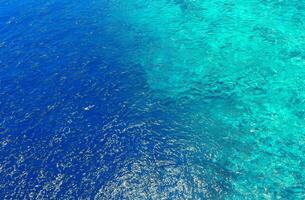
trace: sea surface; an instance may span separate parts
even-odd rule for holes
[[[0,0],[0,199],[38,199],[167,200],[190,199],[259,200],[270,199],[305,200],[305,0],[68,0]]]

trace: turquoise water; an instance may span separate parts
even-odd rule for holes
[[[216,0],[207,1],[203,0],[136,0],[134,1],[116,1],[113,10],[114,20],[124,24],[121,34],[125,36],[117,38],[121,43],[132,44],[137,48],[127,48],[121,62],[138,64],[145,70],[147,82],[153,92],[153,96],[167,102],[176,109],[173,114],[180,117],[184,126],[194,130],[192,137],[210,137],[221,146],[217,155],[213,155],[213,162],[221,165],[233,173],[234,177],[231,183],[234,191],[230,198],[237,199],[300,199],[305,198],[305,146],[305,35],[305,1],[252,0],[248,1]],[[208,123],[211,127],[205,132]]]
[[[0,199],[159,199],[259,199],[305,199],[305,0],[105,0],[72,1],[64,0],[46,0],[8,1],[0,0]]]

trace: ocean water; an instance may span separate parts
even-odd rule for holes
[[[299,0],[132,0],[90,0],[86,1],[50,0],[0,0],[0,199],[7,199],[221,199],[287,199],[296,200],[305,198],[305,0]]]

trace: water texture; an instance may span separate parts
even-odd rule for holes
[[[0,0],[0,199],[294,199],[305,199],[305,193],[305,0],[247,0],[108,0],[70,1],[46,0],[6,1]]]

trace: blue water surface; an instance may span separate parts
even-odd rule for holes
[[[251,0],[247,3],[215,0],[210,4],[206,1],[173,1],[169,0],[141,1],[90,0],[86,1],[50,0],[0,0],[0,199],[303,199],[305,192],[302,170],[305,166],[303,129],[304,111],[304,82],[302,78],[305,56],[301,37],[305,30],[301,28],[304,8],[297,1],[285,2]],[[282,26],[278,29],[255,26],[248,38],[246,24],[262,23],[270,19],[270,26],[278,27],[267,14],[274,8],[275,23],[279,12],[287,8],[290,12],[284,18],[296,24],[283,36]],[[272,91],[269,78],[277,83],[289,80],[296,85],[281,86]],[[262,17],[255,22],[248,15],[250,10]],[[278,74],[281,66],[290,66],[288,73]],[[292,102],[287,109],[280,102]],[[280,41],[292,44],[287,49]],[[276,44],[282,45],[280,51]],[[264,12],[256,12],[257,8]]]
[[[83,199],[87,198],[108,199],[127,199],[156,198],[161,194],[170,199],[185,195],[178,189],[180,180],[188,179],[188,167],[183,154],[184,142],[177,142],[174,133],[180,129],[173,125],[176,119],[162,109],[167,106],[150,97],[142,69],[138,66],[116,62],[117,58],[124,56],[124,46],[117,42],[115,34],[110,35],[104,30],[112,27],[107,20],[107,1],[20,1],[4,1],[0,3],[1,22],[0,29],[0,61],[1,65],[0,78],[1,145],[0,154],[1,165],[0,178],[0,197],[6,199]],[[210,163],[206,163],[199,168],[205,168],[210,165],[211,169],[225,177],[229,176],[223,168]],[[200,195],[202,189],[198,189],[192,194],[192,181],[191,178],[187,195]],[[219,180],[211,180],[226,190],[226,180]],[[208,186],[210,195],[216,190],[212,186]],[[118,21],[113,28],[120,29]],[[201,172],[194,172],[201,176],[205,175]],[[179,138],[180,141],[188,138]],[[205,176],[211,176],[210,172]]]

